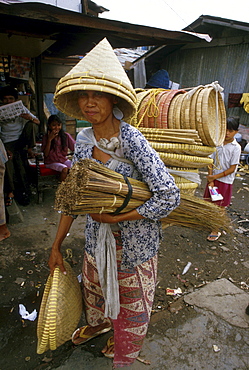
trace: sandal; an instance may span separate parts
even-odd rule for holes
[[[107,341],[106,347],[108,352],[109,348],[110,350],[110,347],[114,346],[114,338],[112,335]],[[102,352],[105,357],[110,358],[114,358],[114,350],[113,353]]]
[[[218,240],[220,238],[221,234],[221,232],[216,233],[218,234],[210,234],[207,238],[207,240],[212,242]]]
[[[5,206],[8,207],[12,205],[14,197],[6,197],[5,200]]]
[[[107,341],[106,347],[104,348],[107,348],[107,352],[110,348],[110,347],[114,346],[114,338],[112,335]],[[150,361],[147,360],[140,357],[137,357],[136,360],[138,360],[138,361],[147,365],[150,365],[151,364]],[[113,353],[107,353],[102,351],[103,355],[108,358],[113,359],[114,357],[114,350],[113,348]]]
[[[90,327],[91,326],[86,325],[75,330],[73,334],[72,335],[72,341],[74,345],[78,345],[83,344],[90,340],[94,338],[111,330],[111,327],[108,327],[98,331],[95,333],[91,335],[89,335],[85,334],[86,329]],[[78,335],[76,336],[78,337],[74,338],[76,334]]]

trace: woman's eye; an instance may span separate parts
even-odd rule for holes
[[[96,91],[95,94],[96,97],[102,97],[103,95],[103,93],[98,91]]]
[[[78,95],[78,97],[85,97],[88,95],[84,92],[79,92]]]

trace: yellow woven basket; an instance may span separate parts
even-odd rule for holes
[[[182,167],[195,168],[201,168],[209,165],[213,163],[213,161],[211,158],[207,158],[194,156],[184,155],[169,153],[158,152],[159,155],[163,162],[168,166]]]
[[[207,146],[199,145],[184,144],[178,143],[170,143],[149,141],[151,147],[157,151],[169,153],[181,154],[186,155],[194,155],[202,157],[207,157],[214,152],[216,148]]]
[[[82,295],[80,285],[68,262],[64,261],[64,265],[67,272],[65,276],[57,266],[52,277],[50,274],[46,283],[43,295],[38,319],[37,332],[38,341],[37,348],[37,353],[41,354],[48,350],[54,350],[59,346],[71,339],[71,335],[76,328],[80,319],[82,312]]]

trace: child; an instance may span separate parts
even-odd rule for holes
[[[71,167],[71,161],[67,158],[68,150],[74,151],[75,140],[71,136],[71,135],[63,131],[62,127],[62,123],[60,119],[57,115],[51,115],[48,120],[48,132],[44,135],[42,145],[42,150],[44,154],[44,162],[46,167],[57,171],[61,172],[60,177],[60,181],[64,181]]]
[[[223,198],[222,200],[216,201],[214,203],[224,208],[230,205],[232,194],[232,185],[234,181],[238,165],[240,161],[241,148],[240,146],[234,137],[238,132],[239,123],[239,119],[234,117],[228,117],[227,120],[227,127],[225,139],[223,145],[217,147],[216,152],[210,156],[214,161],[213,165],[209,166],[207,179],[208,183],[205,190],[204,197],[206,200],[211,201],[211,198],[209,190],[209,186],[213,187],[217,187]],[[218,240],[221,234],[218,230],[212,230],[211,234],[207,238],[208,241],[213,241]]]

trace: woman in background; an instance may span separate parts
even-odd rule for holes
[[[42,150],[44,154],[44,162],[46,167],[54,170],[60,172],[60,181],[64,181],[71,167],[71,161],[67,157],[69,148],[73,153],[74,149],[75,141],[70,134],[66,133],[62,128],[62,123],[60,119],[57,115],[51,115],[48,120],[48,131],[46,135],[44,135],[42,145]]]

